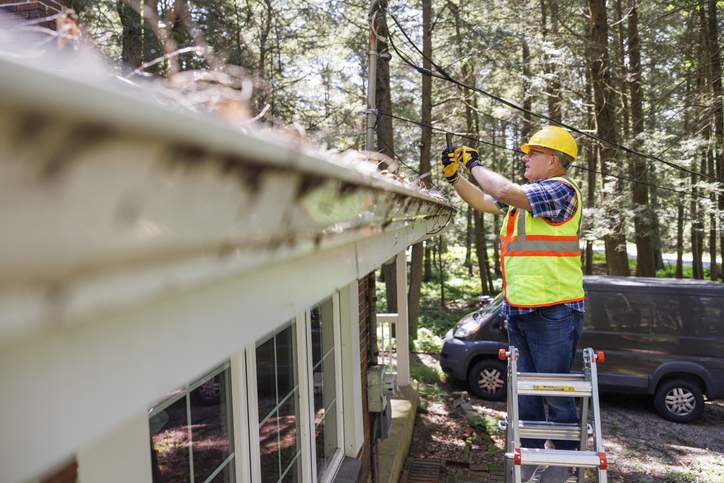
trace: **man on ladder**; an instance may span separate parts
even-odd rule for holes
[[[505,297],[502,314],[508,317],[508,342],[519,351],[518,370],[522,373],[570,373],[584,320],[584,296],[579,246],[582,210],[580,190],[567,176],[567,169],[577,156],[577,146],[569,131],[549,125],[535,134],[523,145],[526,185],[519,185],[482,165],[477,151],[465,146],[453,150],[449,147],[443,151],[441,163],[444,176],[466,203],[476,210],[506,216],[501,231],[501,259]],[[578,416],[574,399],[569,397],[545,397],[548,407],[548,421],[560,423],[578,423]],[[543,398],[539,396],[520,396],[519,401],[519,416],[521,420],[546,421]],[[573,471],[571,467],[549,466],[540,477],[540,483],[563,483]],[[521,465],[521,482],[529,482],[538,470],[538,465]],[[579,449],[576,441],[554,440],[555,449],[574,450]],[[521,445],[527,448],[544,448],[545,439],[521,439]],[[460,164],[464,165],[482,189],[460,176],[457,169]]]

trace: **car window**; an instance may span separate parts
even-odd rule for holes
[[[641,293],[627,293],[589,290],[586,291],[585,314],[585,328],[589,330],[649,334],[652,318],[652,309],[649,295]]]
[[[487,306],[481,309],[479,312],[480,315],[485,316],[494,312],[500,307],[504,299],[503,293],[501,293],[493,299],[491,303]]]
[[[653,299],[657,314],[655,324],[652,333],[663,335],[675,335],[692,337],[723,338],[724,326],[722,319],[724,312],[724,297],[670,294],[656,294]]]

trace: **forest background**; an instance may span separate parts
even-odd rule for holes
[[[378,38],[376,46],[377,150],[393,159],[399,176],[446,193],[455,210],[449,231],[412,248],[410,271],[411,335],[416,336],[421,293],[431,300],[430,284],[440,286],[433,298],[442,307],[460,295],[449,279],[447,300],[445,278],[460,280],[454,269],[476,283],[467,300],[499,290],[494,281],[500,277],[496,239],[501,220],[469,209],[452,191],[436,166],[448,132],[454,133],[453,142],[478,148],[482,162],[516,182],[525,183],[519,146],[544,125],[558,124],[571,130],[578,143],[579,157],[569,172],[584,194],[584,272],[594,274],[598,250],[602,267],[596,272],[612,275],[665,276],[722,279],[717,261],[724,242],[722,219],[724,211],[724,112],[720,37],[724,0],[511,0],[397,2],[342,0],[71,0],[81,28],[126,79],[151,74],[172,82],[188,73],[234,72],[244,79],[235,88],[247,96],[245,116],[272,125],[292,125],[315,143],[339,151],[365,149],[370,27]],[[382,298],[385,310],[396,312],[394,265],[384,266],[380,277],[390,289]],[[676,253],[676,267],[665,266],[663,253]],[[684,253],[692,254],[690,276],[684,266]],[[206,103],[207,111],[220,106]]]

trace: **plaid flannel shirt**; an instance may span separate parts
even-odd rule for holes
[[[535,218],[542,217],[551,222],[560,223],[569,219],[574,215],[577,207],[577,200],[574,189],[566,183],[557,180],[543,179],[530,182],[523,186],[532,209],[531,215]],[[535,311],[536,307],[515,307],[508,304],[507,300],[503,302],[503,315],[521,315]],[[573,310],[584,312],[584,300],[576,302],[566,303]],[[511,207],[496,200],[495,204],[502,212],[507,213]]]

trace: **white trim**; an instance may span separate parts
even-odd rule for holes
[[[234,450],[235,458],[234,463],[237,483],[251,483],[250,447],[249,413],[246,368],[246,361],[245,352],[239,352],[231,357],[230,363],[233,419],[234,441]]]
[[[308,321],[310,316],[309,311],[307,310],[296,317],[297,337],[297,353],[299,388],[299,409],[300,419],[299,424],[302,464],[300,481],[314,481],[315,465],[313,461],[314,433],[313,402],[313,391],[308,390],[313,386],[313,377],[309,368],[311,364],[311,343],[308,339],[309,327]]]
[[[246,348],[246,367],[247,383],[248,419],[249,453],[251,482],[261,481],[261,459],[259,443],[259,418],[256,370],[256,341],[249,344]]]
[[[397,368],[397,381],[399,386],[408,386],[410,381],[409,358],[409,340],[408,336],[409,330],[408,310],[407,287],[406,248],[397,254],[396,265],[398,316],[396,327]]]
[[[335,351],[334,358],[335,374],[336,378],[335,385],[337,404],[336,402],[337,440],[338,448],[344,450],[345,446],[344,417],[344,409],[343,404],[344,392],[342,382],[342,361],[341,352],[342,348],[341,339],[341,309],[340,294],[338,290],[333,296],[334,347]],[[338,468],[334,467],[335,475]]]
[[[326,473],[320,483],[328,483],[332,482],[335,478],[338,470],[344,458],[344,451],[338,448],[330,459],[329,465]]]
[[[359,281],[355,280],[340,290],[340,331],[341,349],[340,354],[343,397],[341,426],[343,426],[345,437],[344,451],[346,456],[356,458],[364,443],[364,433],[362,407],[362,388],[360,352],[359,309]]]

